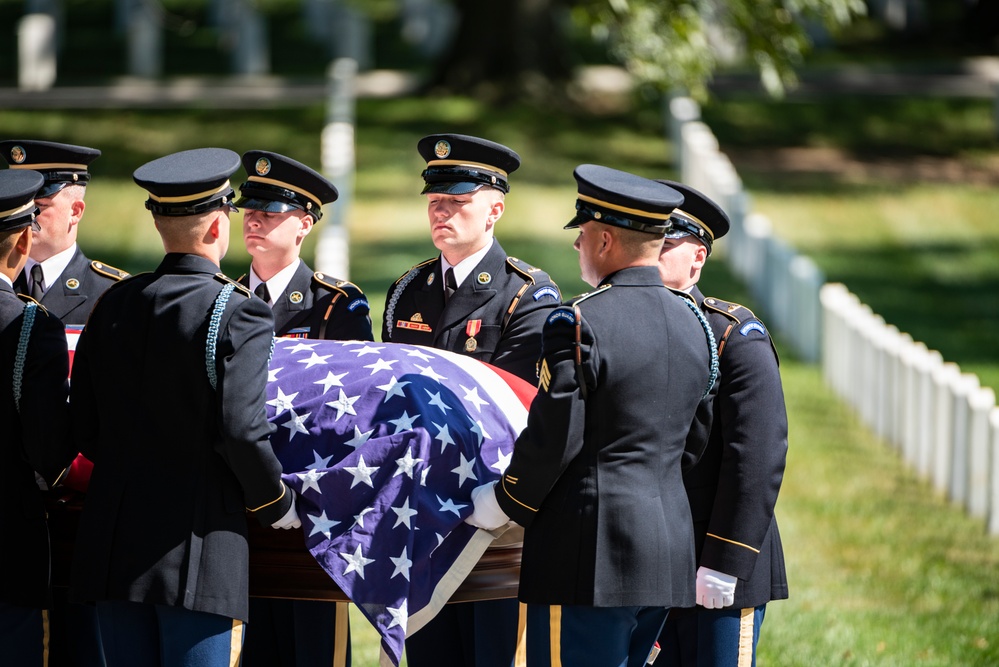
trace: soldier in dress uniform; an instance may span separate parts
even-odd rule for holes
[[[520,166],[520,158],[513,150],[489,140],[458,134],[435,134],[420,139],[417,149],[428,164],[423,173],[431,237],[441,254],[410,269],[392,285],[387,294],[382,331],[382,341],[423,345],[467,355],[496,366],[534,384],[545,316],[562,301],[560,291],[545,272],[507,254],[494,237],[495,225],[504,212],[510,174]],[[508,667],[514,662],[519,639],[520,609],[515,599],[447,604],[435,618],[406,641],[406,654],[409,667]]]
[[[243,153],[242,162],[249,179],[241,185],[237,206],[243,210],[243,240],[252,259],[250,271],[238,281],[268,303],[274,315],[276,335],[329,340],[373,340],[368,301],[360,289],[352,283],[313,271],[300,257],[302,243],[322,216],[322,207],[335,201],[339,193],[330,181],[306,165],[276,153],[256,150]],[[275,665],[309,667],[313,665],[340,667],[350,664],[349,605],[345,602],[291,600],[251,597],[248,623],[243,667],[269,667]]]
[[[119,282],[103,295],[79,339],[72,370],[71,405],[75,443],[94,465],[78,533],[71,586],[74,601],[96,603],[108,667],[143,665],[238,665],[244,623],[248,616],[248,576],[247,509],[266,527],[300,527],[292,492],[281,480],[281,465],[268,442],[273,428],[265,413],[267,366],[273,338],[273,318],[267,305],[218,270],[229,243],[229,218],[234,192],[228,179],[240,167],[239,155],[227,149],[205,148],[170,154],[139,167],[132,178],[149,193],[146,203],[167,253],[157,269]]]
[[[582,279],[596,288],[550,313],[545,325],[538,391],[529,411],[527,426],[515,443],[511,463],[499,480],[473,490],[474,511],[467,522],[485,529],[497,528],[510,519],[525,527],[519,596],[527,605],[527,661],[533,667],[644,666],[670,608],[690,606],[694,603],[694,536],[681,474],[689,427],[701,402],[714,383],[713,356],[706,325],[692,303],[662,286],[656,263],[672,210],[684,201],[676,190],[651,180],[599,165],[580,165],[574,173],[578,188],[575,218],[565,227],[579,230],[574,246],[579,253]]]
[[[30,295],[67,325],[83,325],[101,294],[110,286],[129,274],[102,262],[88,259],[77,244],[78,228],[86,208],[84,197],[90,177],[89,164],[102,154],[99,150],[87,147],[35,140],[0,140],[0,153],[12,169],[29,169],[39,171],[45,177],[45,184],[35,200],[41,210],[38,220],[41,230],[36,233],[30,258],[15,282],[17,291]]]
[[[322,175],[305,165],[279,154],[263,151],[249,151],[241,158],[249,179],[240,186],[241,197],[235,204],[244,210],[243,236],[247,251],[252,257],[250,272],[239,280],[271,305],[274,316],[276,335],[331,340],[373,340],[368,301],[362,291],[353,283],[312,270],[300,257],[303,241],[323,216],[322,207],[337,200],[338,193],[334,185]]]
[[[672,611],[659,640],[662,651],[656,664],[691,667],[755,664],[755,650],[767,602],[789,597],[782,547],[774,511],[785,467],[788,427],[777,354],[765,325],[744,306],[703,295],[696,285],[714,242],[728,231],[730,223],[724,211],[707,196],[684,184],[663,180],[684,195],[684,204],[673,212],[672,225],[659,260],[661,278],[666,286],[686,291],[696,300],[711,326],[718,347],[720,379],[708,446],[699,462],[684,475],[697,541],[697,608]]]
[[[6,540],[0,554],[0,643],[5,664],[33,667],[45,666],[48,652],[47,617],[51,601],[49,585],[50,552],[43,495],[36,481],[36,470],[51,484],[74,454],[68,451],[68,353],[63,324],[29,297],[15,295],[13,280],[28,258],[37,224],[34,197],[45,181],[37,171],[0,171],[0,370],[0,415],[4,430],[0,454],[0,529]]]

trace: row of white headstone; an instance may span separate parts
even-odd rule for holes
[[[716,138],[701,120],[698,104],[687,97],[673,97],[666,102],[670,138],[681,179],[721,204],[733,223],[729,234],[716,245],[716,253],[723,256],[735,275],[747,285],[771,329],[804,361],[821,363],[823,375],[830,387],[856,411],[862,421],[878,436],[895,448],[906,463],[943,495],[986,523],[989,534],[999,534],[999,413],[993,388],[982,387],[976,375],[962,372],[956,364],[887,323],[841,284],[827,283],[812,260],[795,252],[789,245],[773,235],[768,218],[750,212],[750,200],[730,160],[721,152]]]

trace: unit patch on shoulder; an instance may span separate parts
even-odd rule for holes
[[[555,309],[548,317],[546,321],[546,327],[558,323],[562,323],[574,326],[576,322],[574,314],[571,310],[563,309]]]
[[[368,300],[362,298],[355,300],[348,305],[348,310],[352,312],[358,308],[361,307],[369,308]]]
[[[764,335],[768,335],[765,328],[759,321],[751,321],[742,326],[738,331],[744,336],[748,336],[753,331],[757,331]]]
[[[559,293],[553,286],[545,285],[533,293],[533,298],[536,302],[546,297],[550,297],[557,301],[561,300]]]

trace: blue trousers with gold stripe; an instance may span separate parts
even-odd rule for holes
[[[249,617],[246,629],[242,667],[348,667],[351,663],[348,603],[322,601],[251,597],[249,603]]]
[[[243,622],[227,617],[175,607],[120,601],[97,602],[97,610],[102,642],[108,667],[229,667],[239,664],[243,638]]]
[[[49,643],[49,635],[48,612],[42,609],[14,606],[0,601],[0,663],[28,667],[44,667],[48,663]]]
[[[634,606],[625,607],[550,606],[528,604],[527,609],[527,663],[532,667],[644,667],[653,646],[667,616],[667,608]]]
[[[764,619],[766,604],[755,608],[737,609],[706,609],[699,607],[694,611],[686,611],[667,620],[659,639],[661,651],[655,667],[755,667],[755,654],[761,625]]]

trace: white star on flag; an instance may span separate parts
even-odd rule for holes
[[[444,403],[441,397],[441,393],[439,392],[434,393],[427,389],[425,390],[431,399],[429,404],[433,406],[438,407],[445,413],[453,408]]]
[[[342,387],[339,391],[339,399],[325,404],[338,412],[334,420],[338,421],[344,414],[357,415],[353,405],[361,396],[348,397]]]
[[[268,383],[273,383],[277,381],[277,375],[284,369],[282,368],[268,369]]]
[[[346,372],[339,374],[335,374],[331,371],[329,371],[324,379],[313,382],[315,384],[324,385],[323,394],[325,395],[332,387],[337,386],[342,387],[343,385],[341,381],[343,377],[344,377],[350,373]]]
[[[353,476],[353,480],[351,484],[350,488],[354,488],[359,483],[365,483],[370,487],[374,488],[371,474],[377,471],[378,467],[370,467],[365,465],[363,456],[359,456],[358,466],[346,467],[344,468]]]
[[[294,399],[298,396],[299,392],[295,392],[287,395],[285,395],[280,386],[277,389],[277,397],[265,403],[275,407],[275,416],[280,416],[284,411],[292,409]]]
[[[414,459],[412,456],[412,450],[408,449],[403,457],[396,459],[397,469],[393,476],[397,476],[401,474],[406,474],[411,480],[413,476],[413,471],[417,464],[422,462],[424,460],[418,458]]]
[[[440,512],[449,511],[460,517],[460,509],[467,507],[467,504],[456,505],[450,498],[445,501],[440,498],[440,496],[435,496],[441,505]]]
[[[393,527],[394,528],[402,524],[411,529],[412,527],[410,519],[419,513],[415,510],[410,509],[408,496],[404,501],[403,505],[397,508],[392,506],[390,509],[397,514],[397,519]]]
[[[374,433],[374,429],[362,433],[356,425],[354,427],[354,436],[352,439],[345,441],[345,445],[355,449],[363,445],[371,436]]]
[[[397,427],[394,433],[398,433],[402,431],[412,430],[414,422],[422,415],[418,414],[409,416],[407,411],[404,411],[402,415],[398,419],[392,420],[386,420]]]
[[[397,363],[397,360],[387,360],[380,358],[375,363],[364,366],[364,368],[372,369],[370,375],[373,375],[378,372],[384,370],[391,370],[394,363]]]
[[[477,477],[472,469],[474,463],[474,459],[470,460],[466,459],[463,454],[460,454],[460,463],[458,467],[454,468],[451,472],[455,473],[459,476],[458,486],[459,488],[469,479],[477,480]]]
[[[470,429],[471,432],[479,436],[479,447],[482,443],[485,439],[491,439],[491,437],[485,430],[481,421],[477,420],[473,426]]]
[[[404,547],[399,557],[390,557],[391,562],[395,565],[395,569],[390,577],[390,579],[400,574],[409,582],[409,571],[413,564],[411,560],[407,556],[407,549]]]
[[[410,357],[415,357],[428,362],[435,357],[430,355],[419,349],[413,349],[407,350],[406,354]]]
[[[284,422],[282,426],[288,429],[291,433],[289,437],[289,441],[293,439],[297,433],[303,433],[308,435],[309,431],[304,425],[305,420],[312,414],[310,413],[306,413],[300,416],[296,414],[295,409],[289,409],[291,417],[288,421]]]
[[[371,346],[366,344],[359,349],[351,350],[351,351],[356,353],[359,357],[363,356],[367,354],[378,354],[385,347],[379,347]]]
[[[328,364],[327,360],[331,355],[319,355],[313,352],[310,358],[298,360],[298,363],[306,364],[306,368],[310,368],[313,366],[323,364]]]
[[[490,467],[496,470],[501,474],[508,468],[512,459],[512,452],[505,454],[502,452],[498,452],[498,460]]]
[[[313,526],[310,536],[320,533],[324,534],[329,539],[331,535],[330,529],[341,523],[338,521],[327,519],[325,509],[320,516],[307,515],[312,522]]]
[[[355,525],[364,528],[364,517],[365,515],[374,511],[374,507],[367,507],[362,510],[359,514],[355,515]]]
[[[464,400],[468,401],[475,405],[476,409],[481,413],[482,406],[491,404],[478,396],[478,387],[474,386],[470,388],[460,385],[459,385],[465,392]]]
[[[434,438],[435,442],[438,439],[441,443],[441,453],[443,453],[448,445],[454,445],[455,443],[450,434],[448,424],[439,425],[433,422],[432,423],[433,426],[438,429],[438,433]]]
[[[424,367],[417,364],[413,364],[417,368],[421,370],[420,375],[432,378],[433,379],[438,382],[448,379],[446,377],[439,374],[435,372],[431,366]]]
[[[356,570],[360,579],[364,579],[364,567],[375,562],[375,560],[366,558],[361,554],[361,545],[358,544],[353,554],[341,552],[339,555],[349,564],[344,571],[344,575]]]
[[[316,490],[317,493],[322,493],[318,483],[320,478],[327,474],[325,471],[321,472],[315,469],[311,469],[306,473],[297,473],[298,477],[303,480],[303,486],[301,492],[302,495],[311,488]]]
[[[390,628],[400,625],[405,633],[408,620],[407,602],[404,598],[399,608],[386,607],[386,610],[392,615],[392,620],[388,626]]]
[[[309,343],[299,342],[299,343],[289,348],[289,353],[295,353],[301,351],[312,351],[319,343]]]
[[[312,470],[329,468],[329,463],[333,456],[333,455],[322,457],[317,451],[313,450],[314,456],[314,462],[306,466],[307,469]]]
[[[386,392],[383,403],[387,403],[390,398],[397,396],[405,398],[405,394],[402,388],[411,383],[409,381],[399,382],[396,377],[393,376],[388,384],[377,386],[376,388]]]

